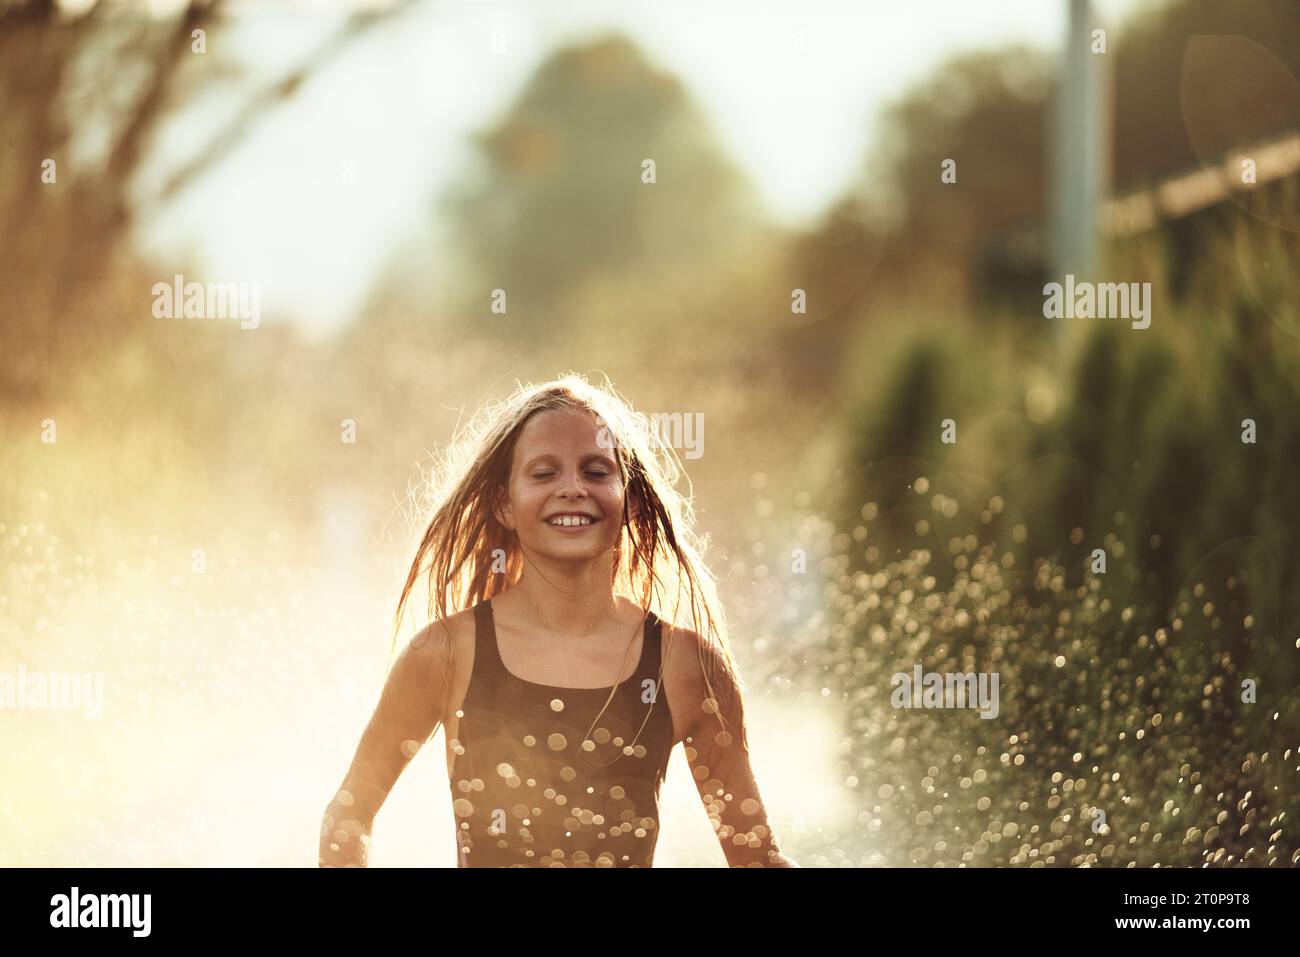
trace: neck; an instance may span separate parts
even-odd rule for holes
[[[580,637],[593,633],[601,624],[616,618],[617,602],[610,582],[611,566],[608,560],[576,564],[562,563],[536,564],[530,556],[519,581],[502,595],[511,594],[532,621],[545,631],[566,636]]]

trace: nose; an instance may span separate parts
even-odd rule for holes
[[[565,472],[565,477],[557,494],[563,498],[585,498],[586,494],[580,468],[570,472]]]

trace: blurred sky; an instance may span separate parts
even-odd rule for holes
[[[808,224],[861,173],[877,110],[953,52],[1021,39],[1051,51],[1061,46],[1067,0],[917,0],[904,4],[883,0],[664,0],[651,4],[609,0],[428,0],[366,35],[324,69],[285,106],[267,113],[244,145],[169,206],[141,238],[148,252],[204,270],[203,280],[260,282],[264,316],[292,318],[312,333],[327,333],[353,317],[380,267],[422,220],[435,229],[433,197],[470,162],[466,133],[492,125],[553,48],[618,28],[639,44],[652,63],[679,76],[714,124],[723,146],[753,179],[772,217],[791,225]],[[236,32],[208,38],[262,81],[280,76],[341,23],[349,5],[319,2],[239,4]],[[172,125],[161,146],[162,162],[193,153],[236,101],[210,97]],[[1093,0],[1103,23],[1114,28],[1135,8],[1152,6],[1153,0]]]

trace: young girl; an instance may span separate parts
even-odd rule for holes
[[[459,866],[649,867],[658,841],[658,797],[671,750],[680,741],[729,866],[799,866],[780,852],[750,766],[740,682],[711,575],[702,560],[691,503],[674,489],[680,467],[646,422],[613,391],[572,375],[521,391],[500,406],[490,408],[446,461],[433,510],[398,602],[394,626],[399,629],[410,592],[427,565],[430,621],[399,654],[342,785],[323,816],[320,864],[366,866],[373,819],[411,756],[444,724]]]

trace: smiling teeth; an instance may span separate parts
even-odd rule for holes
[[[593,523],[592,519],[588,517],[575,517],[565,516],[559,518],[551,519],[549,523],[555,525],[569,526],[584,525],[589,525]]]

